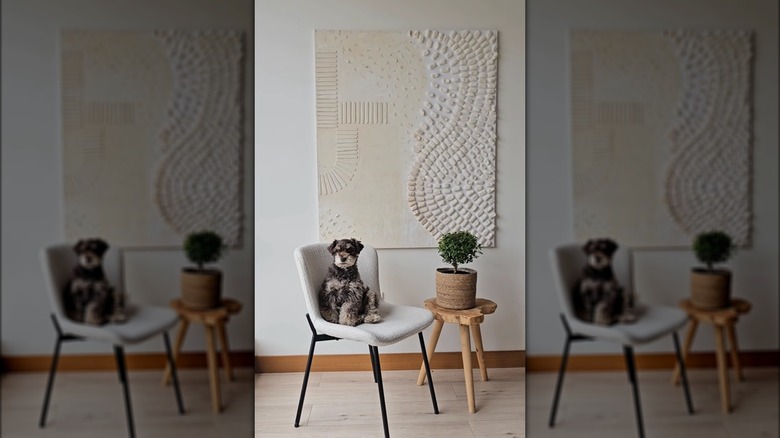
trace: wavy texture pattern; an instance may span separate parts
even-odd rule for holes
[[[241,74],[243,51],[243,33],[238,31],[159,31],[154,34],[161,42],[170,61],[174,80],[173,91],[164,125],[160,135],[163,146],[154,184],[154,197],[156,206],[168,225],[181,235],[205,229],[213,230],[222,235],[228,245],[234,246],[240,242],[242,217],[240,197],[242,120],[241,103]]]
[[[493,31],[453,31],[448,33],[426,30],[409,32],[413,42],[419,48],[429,73],[430,81],[419,114],[419,128],[414,134],[416,156],[408,179],[408,205],[418,221],[436,238],[450,231],[469,230],[477,236],[482,245],[493,246],[495,233],[495,181],[496,115],[497,34]]]
[[[751,221],[750,190],[751,157],[750,150],[752,120],[750,94],[751,84],[752,33],[748,31],[666,31],[665,36],[672,42],[679,57],[683,78],[683,94],[678,106],[674,125],[669,137],[672,144],[672,151],[664,182],[664,202],[675,222],[686,232],[691,234],[718,229],[729,233],[740,246],[750,244]]]

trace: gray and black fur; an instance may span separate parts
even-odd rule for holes
[[[633,297],[629,296],[615,278],[611,263],[612,257],[619,246],[613,240],[606,238],[588,240],[582,249],[587,254],[587,262],[582,275],[573,292],[573,302],[575,311],[578,318],[584,321],[602,325],[610,325],[620,322],[625,323],[635,321],[635,316],[633,310]]]
[[[327,249],[334,258],[333,264],[329,267],[327,276],[319,293],[319,304],[322,317],[329,322],[353,326],[363,323],[375,323],[381,320],[378,310],[378,299],[376,293],[363,284],[358,271],[357,262],[359,253],[364,247],[360,241],[353,238],[349,239],[334,240]]]
[[[102,264],[102,259],[109,246],[103,239],[82,239],[77,242],[73,248],[78,257],[78,263],[73,271],[73,275],[64,292],[64,305],[68,318],[75,321],[98,326],[110,322],[122,322],[126,320],[126,316],[124,312],[124,299],[120,296],[116,296],[114,287],[106,279]]]

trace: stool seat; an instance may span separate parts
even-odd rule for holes
[[[490,314],[494,313],[497,307],[496,303],[486,299],[480,298],[476,298],[476,303],[474,308],[460,310],[450,309],[438,306],[434,297],[425,301],[424,306],[433,314],[435,319],[451,323],[468,325],[474,323],[480,323],[484,321],[484,315]]]
[[[181,299],[174,299],[170,301],[170,307],[182,317],[186,318],[191,321],[195,321],[203,323],[208,323],[212,324],[221,319],[228,318],[230,315],[238,313],[242,308],[242,304],[235,299],[225,298],[221,300],[220,306],[210,309],[193,309],[185,306]]]
[[[740,315],[748,313],[752,308],[752,304],[745,300],[738,298],[734,298],[728,307],[716,309],[705,309],[694,306],[690,299],[684,299],[679,302],[679,307],[686,312],[689,316],[697,319],[700,321],[722,324],[731,319],[738,318]]]

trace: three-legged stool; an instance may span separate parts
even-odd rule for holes
[[[739,355],[735,327],[740,315],[748,313],[752,306],[748,301],[742,299],[734,298],[729,307],[718,309],[703,309],[693,306],[689,299],[681,300],[679,305],[689,316],[689,325],[683,349],[683,361],[686,362],[699,322],[709,323],[713,325],[716,337],[716,353],[723,413],[729,413],[731,409],[729,382],[726,359],[726,337],[731,345],[730,354],[735,376],[738,381],[744,379],[739,362]],[[675,369],[672,382],[676,385],[679,381],[679,365]]]
[[[175,342],[174,351],[174,362],[177,361],[188,327],[191,322],[203,324],[206,336],[207,355],[212,403],[213,411],[218,414],[221,410],[220,382],[217,369],[218,365],[216,355],[217,348],[215,338],[219,338],[221,345],[221,358],[227,379],[232,381],[234,378],[229,359],[229,350],[225,326],[231,315],[238,313],[242,307],[241,303],[233,299],[225,298],[217,308],[203,310],[191,309],[183,305],[181,299],[175,299],[170,302],[170,306],[180,315],[180,323]],[[163,383],[168,385],[170,378],[170,370],[166,366]]]
[[[495,313],[497,304],[489,300],[478,298],[474,308],[462,310],[455,310],[439,307],[434,297],[425,301],[425,306],[435,317],[433,329],[427,348],[427,353],[430,364],[442,329],[445,322],[458,324],[460,328],[461,346],[464,372],[468,401],[469,413],[476,413],[470,339],[470,332],[474,339],[477,358],[481,375],[482,381],[488,381],[488,376],[484,356],[480,325],[484,320],[484,315]],[[426,377],[425,369],[423,364],[417,381],[417,385],[422,385]]]

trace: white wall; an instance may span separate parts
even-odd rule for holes
[[[482,331],[486,350],[525,350],[525,296],[524,285],[525,249],[524,70],[524,4],[517,0],[419,0],[392,1],[382,0],[258,0],[256,4],[256,171],[256,279],[255,339],[257,355],[307,354],[311,334],[304,318],[305,306],[293,259],[293,249],[318,240],[318,227],[314,95],[314,29],[382,30],[437,29],[497,29],[499,33],[497,188],[497,247],[489,249],[471,266],[479,271],[478,295],[492,299],[499,304],[496,314],[486,318]],[[443,265],[435,249],[379,249],[381,289],[388,300],[395,303],[422,306],[423,301],[433,295],[434,269]],[[318,345],[318,352],[328,354],[365,353],[365,345],[340,342]],[[458,331],[448,325],[442,334],[437,351],[460,351]],[[383,350],[390,352],[419,352],[417,341],[412,338]]]
[[[244,176],[244,248],[232,250],[218,265],[224,272],[225,295],[237,298],[245,304],[245,310],[231,321],[228,331],[232,350],[252,349],[253,291],[252,241],[254,232],[253,203],[253,90],[252,74],[253,68],[252,5],[250,0],[130,0],[112,1],[90,0],[2,0],[2,356],[51,354],[55,336],[51,322],[38,255],[40,247],[64,240],[60,122],[59,30],[63,29],[144,30],[163,28],[206,29],[210,28],[241,29],[247,33],[246,86],[246,140]],[[126,255],[126,277],[130,299],[137,302],[165,305],[179,294],[178,277],[181,267],[188,263],[180,249],[148,251],[134,251]],[[90,343],[73,343],[63,347],[63,354],[91,352],[111,354],[105,345]],[[183,351],[203,351],[205,347],[203,332],[198,326],[190,329]],[[163,351],[162,341],[155,339],[133,347],[127,351]]]
[[[573,240],[572,221],[571,154],[569,133],[568,32],[572,29],[658,30],[668,28],[715,29],[753,29],[755,33],[753,184],[754,233],[752,248],[740,250],[727,266],[734,271],[734,295],[749,299],[754,305],[752,312],[740,320],[737,332],[741,350],[765,350],[778,348],[778,84],[778,3],[774,0],[651,0],[529,0],[528,5],[528,231],[528,355],[561,354],[564,335],[558,316],[558,307],[547,256],[550,247]],[[690,250],[648,251],[637,254],[635,267],[637,285],[641,300],[673,306],[688,294],[688,267],[698,264]],[[699,329],[693,351],[714,351],[714,341],[711,327],[704,326]],[[594,352],[620,353],[618,346],[600,343],[580,343],[573,348],[572,353]],[[639,351],[672,351],[672,340],[668,338],[639,349]]]

